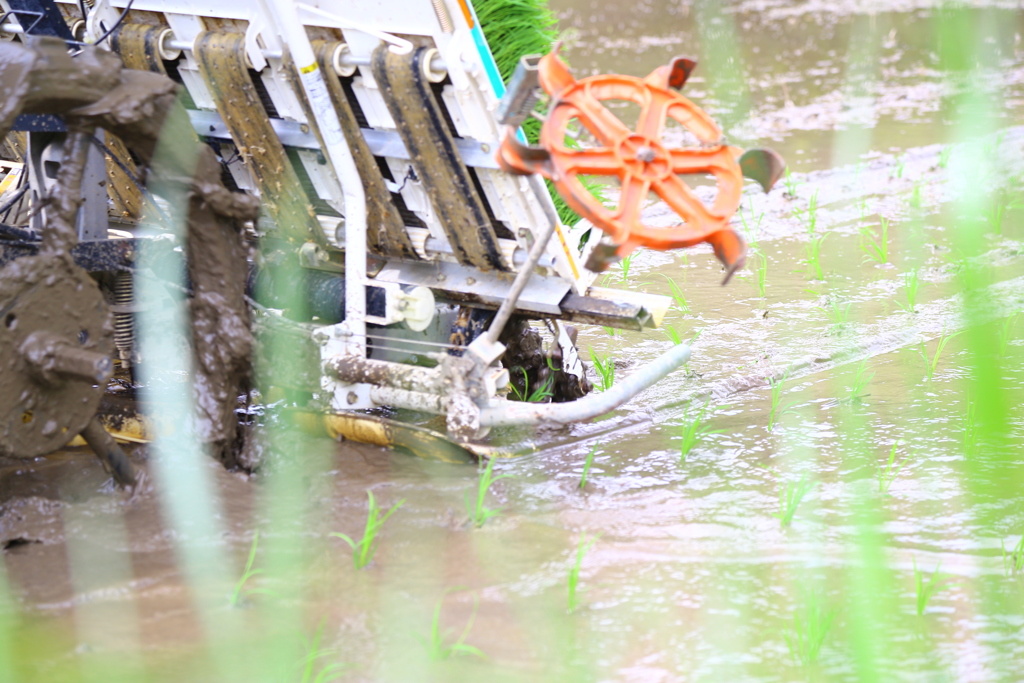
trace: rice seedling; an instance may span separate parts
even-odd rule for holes
[[[940,357],[943,350],[947,343],[961,333],[959,332],[951,335],[947,335],[943,334],[939,339],[934,355],[929,357],[926,346],[924,341],[920,342],[919,351],[926,364],[927,380],[932,380]]]
[[[678,332],[674,327],[665,325],[663,328],[664,333],[674,345],[680,345],[682,341],[681,337]]]
[[[879,493],[886,494],[905,463],[905,459],[896,464],[896,452],[899,442],[893,444],[885,465],[876,465],[879,488]]]
[[[837,611],[825,605],[822,596],[816,592],[812,592],[807,595],[803,608],[794,611],[791,628],[783,631],[786,644],[794,660],[806,666],[816,662],[835,618]]]
[[[254,569],[253,566],[256,556],[259,536],[258,530],[254,535],[250,550],[243,573],[236,584],[232,593],[229,599],[229,604],[233,607],[240,606],[249,595],[258,594],[274,594],[270,590],[262,588],[247,588],[246,585],[250,579],[264,572],[262,569]]]
[[[600,378],[600,384],[596,388],[600,391],[607,391],[613,386],[615,370],[614,361],[610,354],[603,356],[589,349],[591,359]]]
[[[680,464],[684,463],[688,455],[696,445],[708,435],[719,433],[725,430],[713,430],[704,422],[710,401],[709,398],[700,408],[694,416],[690,418],[688,410],[683,417],[683,424],[680,432],[682,439],[680,450]]]
[[[763,210],[757,217],[756,223],[753,219],[754,213],[753,200],[751,197],[750,202],[750,213],[751,219],[750,223],[741,207],[739,213],[748,242],[752,245],[756,245],[756,234],[766,213]]]
[[[1007,212],[1019,206],[1015,201],[1006,201],[1005,195],[1000,195],[995,198],[984,208],[983,213],[984,220],[988,223],[994,233],[998,235],[1002,234],[1004,219]]]
[[[1023,535],[1015,548],[1011,552],[1007,553],[1004,542],[1001,540],[1001,546],[1004,571],[1004,576],[1008,577],[1012,574],[1015,574],[1024,570],[1024,537]]]
[[[628,278],[631,264],[637,252],[634,251],[627,256],[622,258],[619,264],[621,272],[621,282],[626,285]]]
[[[817,202],[818,194],[817,189],[811,196],[808,202],[808,207],[805,209],[798,208],[793,210],[793,214],[797,216],[799,220],[803,223],[808,234],[813,235],[816,233],[817,222],[818,218],[817,211],[818,206]]]
[[[767,267],[767,260],[766,255],[762,252],[758,251],[756,255],[758,259],[758,266],[755,272],[756,278],[756,284],[760,298],[765,299],[766,295]]]
[[[950,158],[954,150],[954,145],[948,145],[940,151],[938,163],[939,168],[945,169],[948,168]]]
[[[356,569],[362,569],[371,561],[376,550],[375,540],[380,529],[390,516],[395,512],[405,503],[405,499],[401,499],[390,508],[383,516],[372,492],[367,489],[368,503],[368,512],[363,535],[357,542],[349,536],[339,532],[333,532],[329,535],[339,538],[349,545],[353,552],[353,561]]]
[[[867,244],[860,245],[860,249],[868,255],[864,262],[873,261],[880,264],[885,264],[889,261],[888,235],[889,221],[885,217],[881,217],[880,222],[881,233],[879,238],[876,238],[875,233],[871,228],[862,228],[860,231],[861,235],[867,240]]]
[[[779,519],[781,526],[789,526],[802,500],[813,487],[814,483],[809,480],[805,473],[799,480],[787,482],[784,488],[780,488],[779,505],[779,511],[772,514]]]
[[[317,670],[318,661],[336,654],[334,650],[322,649],[319,645],[322,637],[325,621],[321,621],[311,643],[307,647],[307,652],[303,664],[302,683],[328,683],[341,677],[350,666],[339,662],[328,663]]]
[[[848,399],[851,402],[860,401],[864,395],[864,390],[868,382],[874,377],[874,373],[867,374],[867,364],[865,360],[859,365],[850,388],[850,393]]]
[[[979,430],[976,418],[976,404],[968,396],[966,409],[962,419],[963,427],[963,437],[962,442],[965,459],[971,459],[977,454],[978,448],[978,440]]]
[[[897,301],[897,304],[905,311],[912,314],[916,312],[915,307],[920,284],[918,269],[903,274],[903,285],[905,302],[901,302]]]
[[[589,538],[589,540],[584,532],[579,539],[573,564],[569,568],[567,579],[567,588],[568,592],[567,601],[568,611],[573,613],[578,605],[579,581],[579,575],[583,559],[585,555],[599,538],[599,535]]]
[[[593,462],[594,457],[598,446],[595,444],[588,453],[587,457],[586,457],[582,474],[579,483],[579,489],[584,490],[587,484],[589,475]]]
[[[768,425],[768,430],[770,433],[780,417],[791,410],[795,402],[790,402],[784,405],[781,403],[781,397],[783,386],[788,376],[788,371],[780,378],[765,378],[771,389],[771,402]]]
[[[503,478],[510,478],[511,474],[504,474],[493,477],[493,470],[495,459],[491,458],[484,469],[480,472],[475,499],[471,501],[470,495],[472,491],[465,491],[465,506],[470,520],[476,528],[482,527],[486,521],[500,513],[500,509],[490,509],[485,504],[486,496],[490,487],[497,481]]]
[[[686,314],[690,312],[688,301],[685,295],[674,279],[663,273],[658,273],[668,281],[670,291],[670,295],[681,313]]]
[[[910,206],[915,209],[921,209],[923,204],[922,193],[922,188],[923,182],[919,180],[914,183],[909,201]]]
[[[465,655],[474,655],[482,658],[486,655],[479,649],[464,642],[469,633],[475,620],[479,599],[474,595],[474,606],[473,611],[466,625],[458,637],[453,641],[449,642],[453,629],[441,630],[440,625],[441,610],[445,596],[450,593],[451,588],[439,598],[436,604],[429,634],[425,637],[417,633],[412,634],[425,648],[430,659],[434,661],[444,661],[454,656]]]
[[[897,163],[894,174],[897,179],[902,178],[905,170],[905,159],[902,155],[897,161]]]
[[[790,198],[796,198],[796,191],[800,184],[793,176],[789,167],[785,168],[784,182],[786,189],[785,194]]]
[[[913,564],[916,592],[916,610],[918,617],[923,615],[931,598],[942,588],[944,584],[948,584],[948,580],[942,579],[939,570],[941,566],[941,560],[927,581],[925,579],[925,573],[918,569],[915,557]]]
[[[602,326],[602,328],[609,336],[614,337],[616,336],[616,332],[617,332],[615,328],[604,326]]]
[[[841,331],[843,327],[847,324],[849,310],[853,303],[848,303],[844,306],[841,305],[837,297],[831,297],[829,301],[828,307],[814,307],[818,310],[822,311],[828,318],[830,322],[832,331]]]
[[[806,261],[807,273],[810,279],[817,280],[824,280],[823,271],[820,262],[820,253],[821,245],[826,235],[813,235],[809,240],[806,249],[807,257]]]
[[[543,402],[554,395],[552,388],[554,379],[553,375],[549,375],[542,385],[536,388],[531,392],[529,388],[529,379],[525,369],[520,368],[523,375],[523,389],[520,391],[515,384],[510,382],[508,386],[512,392],[516,400],[524,402]]]
[[[1011,337],[1011,330],[1017,319],[1020,313],[1015,313],[1015,314],[1005,319],[1002,324],[1000,329],[999,336],[998,354],[1001,358],[1006,356],[1006,354]]]

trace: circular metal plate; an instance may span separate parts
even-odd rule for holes
[[[83,349],[107,355],[114,353],[113,328],[108,310],[97,286],[84,271],[57,255],[44,254],[19,258],[0,268],[0,454],[22,458],[31,458],[46,454],[65,446],[94,416],[106,387],[86,380],[69,378],[48,381],[39,375],[20,352],[27,337],[36,331],[45,331]]]

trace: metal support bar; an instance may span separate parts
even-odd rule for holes
[[[503,329],[515,309],[517,300],[525,288],[536,266],[546,251],[547,245],[554,233],[558,224],[558,217],[553,207],[546,201],[547,197],[546,188],[539,176],[535,174],[528,177],[528,181],[548,219],[548,225],[541,237],[535,241],[531,248],[526,262],[518,273],[506,298],[497,312],[484,338],[492,345],[497,343]]]
[[[429,392],[438,389],[441,383],[441,377],[438,370],[396,363],[339,355],[326,360],[323,365],[324,371],[340,381],[353,384],[364,383],[388,386],[413,391]]]

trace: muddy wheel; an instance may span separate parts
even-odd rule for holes
[[[33,458],[59,449],[84,430],[95,414],[112,368],[113,328],[102,294],[91,278],[65,258],[52,253],[18,258],[0,269],[0,395],[7,399],[0,406],[0,453],[19,458]]]

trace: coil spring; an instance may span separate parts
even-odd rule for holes
[[[116,273],[114,287],[114,301],[117,311],[114,315],[114,339],[123,367],[129,367],[134,349],[134,323],[132,310],[134,299],[134,289],[132,273],[123,271]]]

